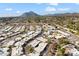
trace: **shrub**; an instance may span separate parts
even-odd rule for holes
[[[51,43],[51,39],[49,37],[47,40],[48,45],[49,44]]]
[[[30,45],[26,47],[26,52],[30,53],[34,52],[34,48]]]

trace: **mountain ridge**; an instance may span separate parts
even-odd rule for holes
[[[36,13],[32,11],[28,11],[30,12],[26,12],[21,15],[21,17],[25,17],[34,16],[41,16]]]

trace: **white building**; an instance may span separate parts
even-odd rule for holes
[[[37,38],[36,39],[42,42],[46,42],[48,40],[42,37],[39,37]]]
[[[63,35],[68,36],[70,36],[70,34],[59,30],[56,30]]]
[[[32,45],[30,46],[34,47],[41,42],[37,40],[34,40],[27,45]]]
[[[40,43],[38,47],[35,48],[35,51],[39,53],[43,51],[47,45],[47,43]]]
[[[0,56],[5,56],[9,55],[9,52],[6,52],[10,49],[8,48],[0,48]]]
[[[23,50],[22,52],[23,48],[21,46],[17,46],[12,48],[12,52],[11,56],[19,56],[23,54]]]

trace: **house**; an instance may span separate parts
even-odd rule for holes
[[[35,40],[34,40],[27,45],[31,45],[33,47],[37,46],[40,42],[41,41]]]
[[[12,50],[11,56],[19,56],[23,54],[23,50],[22,52],[23,48],[20,46],[15,46],[17,47],[13,47]]]
[[[9,51],[8,53],[9,48],[0,48],[0,56],[5,56],[9,55]]]
[[[44,42],[40,43],[38,47],[35,48],[35,51],[39,53],[40,53],[44,50],[47,45],[47,43],[42,43]]]

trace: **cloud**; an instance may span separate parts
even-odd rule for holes
[[[44,10],[48,12],[55,11],[56,11],[56,8],[52,7],[48,7]]]
[[[49,3],[49,5],[59,6],[58,5],[58,3]]]
[[[13,16],[19,16],[19,14],[14,14],[16,13],[12,14],[14,13],[8,13],[6,14],[0,14],[0,17],[13,17],[11,16],[15,17]],[[8,14],[8,15],[7,16],[7,14]]]
[[[5,8],[6,11],[12,11],[14,9],[10,8]]]
[[[70,10],[70,8],[59,8],[58,11],[66,11]]]
[[[71,9],[69,8],[56,8],[48,6],[45,10],[45,11],[49,12],[54,11],[67,11]]]
[[[16,11],[16,13],[20,13],[22,11]]]
[[[79,5],[79,3],[74,3],[77,5]]]
[[[45,14],[49,14],[62,12],[66,12],[70,10],[70,8],[57,8],[48,6],[47,8],[46,6],[45,13]]]
[[[44,4],[42,3],[35,3],[39,5]]]

